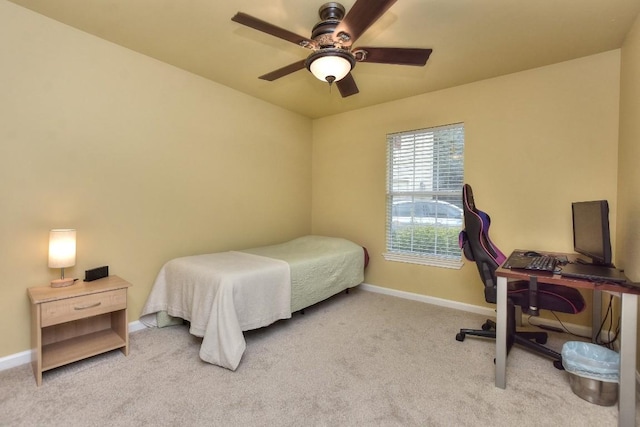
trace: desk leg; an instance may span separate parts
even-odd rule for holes
[[[593,294],[592,315],[592,343],[598,343],[598,334],[601,322],[602,322],[601,312],[602,310],[602,291],[598,290],[594,290],[592,296]]]
[[[504,389],[506,388],[506,368],[507,346],[507,278],[503,277],[497,277],[497,308],[496,331],[496,335],[495,386]]]
[[[635,420],[636,416],[636,344],[637,339],[636,332],[637,326],[638,296],[634,294],[623,293],[622,297],[620,351],[619,394],[619,405],[618,426],[636,426]]]

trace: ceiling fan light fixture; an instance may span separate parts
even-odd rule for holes
[[[355,65],[355,58],[350,52],[337,48],[324,48],[313,53],[308,57],[305,64],[307,68],[315,77],[322,81],[331,83],[342,80],[352,70]]]

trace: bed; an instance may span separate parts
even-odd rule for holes
[[[190,322],[189,333],[203,338],[200,350],[200,359],[236,371],[246,347],[243,331],[264,327],[278,320],[290,318],[292,313],[306,308],[342,291],[362,283],[368,258],[366,249],[346,239],[321,236],[305,236],[280,244],[242,250],[182,257],[168,261],[161,269],[141,313],[141,322],[150,327],[161,327],[182,319]]]

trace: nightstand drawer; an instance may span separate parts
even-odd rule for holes
[[[128,306],[126,302],[127,294],[126,288],[64,299],[41,304],[41,327],[45,327],[114,311],[124,309]]]

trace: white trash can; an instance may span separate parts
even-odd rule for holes
[[[592,403],[603,406],[610,406],[616,404],[618,397],[618,390],[620,358],[617,352],[595,344],[575,341],[570,341],[563,344],[562,355],[563,366],[569,375],[569,380],[572,391],[581,398]]]

